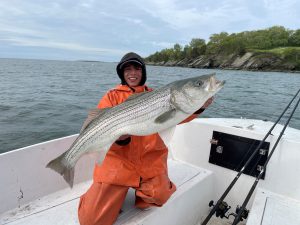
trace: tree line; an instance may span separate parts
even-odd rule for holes
[[[227,32],[222,32],[218,34],[214,34],[209,37],[209,41],[206,43],[205,39],[197,38],[193,38],[190,43],[184,46],[177,43],[171,48],[166,48],[147,57],[145,61],[151,62],[155,62],[178,61],[184,59],[194,59],[203,55],[225,55],[236,54],[241,55],[248,51],[263,50],[269,50],[281,47],[300,47],[300,29],[294,30],[289,30],[282,26],[274,26],[267,29],[228,34]],[[295,51],[299,54],[299,49],[288,49],[287,55],[293,55]]]

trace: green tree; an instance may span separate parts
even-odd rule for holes
[[[211,56],[215,55],[244,54],[247,49],[267,50],[280,47],[285,47],[289,46],[293,47],[300,46],[300,29],[294,31],[286,29],[282,26],[274,26],[269,28],[265,29],[235,33],[229,35],[227,32],[222,32],[218,34],[212,34],[209,39],[209,42],[206,44],[204,39],[198,38],[193,38],[188,44],[183,47],[179,44],[176,43],[172,48],[162,50],[148,57],[147,59],[156,62],[166,61],[170,60],[193,59],[203,55]],[[292,59],[298,62],[299,56],[299,51],[288,50],[285,59]]]
[[[282,26],[274,26],[270,28],[267,31],[272,44],[272,48],[279,47],[284,47],[288,45],[289,35],[289,31]]]
[[[190,43],[190,49],[191,47],[190,54],[192,58],[195,58],[201,55],[204,55],[206,51],[206,44],[204,39],[194,38],[193,38]]]
[[[222,45],[228,36],[228,33],[226,32],[222,32],[219,34],[214,34],[209,38],[210,40],[207,45],[207,53],[210,54],[219,54],[222,50]]]
[[[173,59],[176,60],[180,60],[182,57],[182,46],[181,48],[180,44],[176,43],[173,48],[174,50],[174,54]]]
[[[290,46],[296,46],[300,47],[300,29],[299,29],[295,31],[292,31],[289,37],[289,41],[288,41]]]

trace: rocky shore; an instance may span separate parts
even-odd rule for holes
[[[295,72],[300,73],[299,68],[297,68],[297,64],[280,57],[271,53],[247,52],[242,55],[235,55],[233,54],[228,56],[216,55],[212,55],[208,56],[204,55],[194,59],[189,60],[185,59],[177,61],[155,62],[147,62],[148,65],[165,66],[173,66],[195,68],[203,68],[226,69],[240,70],[263,71],[274,71],[291,72]]]

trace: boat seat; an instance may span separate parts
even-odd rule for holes
[[[128,193],[120,214],[115,224],[119,225],[148,224],[181,224],[195,224],[207,211],[207,203],[213,198],[213,177],[211,171],[178,161],[174,160],[168,160],[169,170],[169,177],[177,185],[177,190],[163,207],[154,207],[147,210],[142,210],[134,207],[135,196],[134,189],[130,189]],[[77,210],[79,198],[91,185],[91,180],[75,185],[73,189],[67,188],[48,195],[31,202],[16,209],[6,212],[0,216],[0,224],[18,225],[31,224],[31,225],[38,224],[48,225],[59,224],[63,225],[70,224],[79,224],[77,216]]]

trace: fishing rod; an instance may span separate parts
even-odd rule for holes
[[[223,202],[223,201],[230,191],[241,175],[244,171],[246,167],[250,164],[251,161],[260,149],[263,144],[268,137],[271,133],[277,124],[288,109],[300,91],[300,88],[286,107],[282,113],[270,129],[265,136],[260,142],[259,144],[252,154],[241,169],[236,176],[229,185],[225,191],[219,199],[215,205],[213,205],[213,201],[210,202],[209,205],[214,207],[212,209],[210,212],[202,223],[201,225],[206,225],[211,218],[214,214],[215,213],[220,210],[220,205],[224,213],[230,208],[227,207],[227,203]],[[225,207],[225,212],[224,210]]]
[[[300,100],[300,98],[299,98],[291,114],[286,122],[286,123],[280,134],[269,155],[259,174],[256,178],[251,188],[244,201],[242,205],[239,209],[238,213],[235,218],[234,223],[233,221],[232,225],[235,225],[240,222],[240,219],[244,210],[252,195],[261,177],[264,172],[266,167],[274,152],[280,140],[284,133],[284,132],[292,117],[299,104]]]

